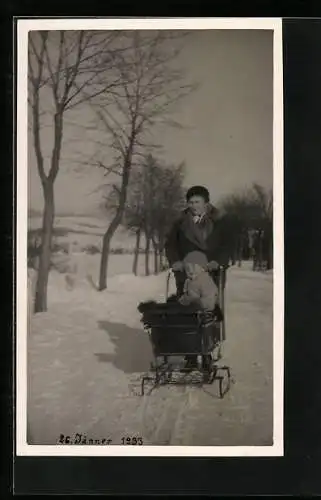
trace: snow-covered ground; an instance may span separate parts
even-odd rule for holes
[[[89,217],[81,216],[77,215],[73,216],[61,216],[57,215],[55,218],[54,227],[56,231],[60,232],[60,236],[55,236],[56,243],[72,243],[77,247],[84,248],[91,245],[101,248],[102,242],[102,238],[110,222],[110,218],[97,216]],[[112,248],[133,249],[135,246],[135,235],[127,230],[123,226],[119,226],[114,235],[112,241]],[[42,218],[38,216],[29,216],[28,221],[28,230],[36,230],[41,228]],[[144,246],[144,238],[142,237],[141,245]]]
[[[273,362],[272,350],[273,344],[272,315],[273,273],[252,272],[249,262],[229,270],[226,291],[226,318],[227,339],[224,349],[224,362],[230,365],[235,383],[222,401],[216,397],[217,387],[185,387],[172,385],[159,388],[148,397],[138,396],[141,375],[148,369],[152,356],[150,344],[140,322],[137,304],[146,299],[163,300],[165,291],[166,273],[155,276],[132,276],[131,272],[132,256],[110,256],[108,289],[98,293],[87,278],[90,274],[95,282],[98,274],[98,258],[79,255],[82,265],[73,289],[67,289],[65,275],[51,272],[48,291],[49,310],[45,313],[30,316],[30,327],[28,333],[28,433],[30,444],[55,444],[61,434],[70,435],[81,433],[89,439],[112,439],[114,444],[120,444],[123,436],[141,436],[146,444],[199,445],[271,445],[272,441],[273,386],[272,382]]]

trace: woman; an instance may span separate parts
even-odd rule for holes
[[[179,297],[183,295],[186,276],[184,270],[183,262],[187,255],[195,251],[204,253],[208,262],[208,268],[211,272],[212,276],[217,285],[218,271],[219,266],[227,266],[229,262],[231,248],[230,239],[228,235],[228,227],[226,218],[220,217],[218,211],[210,202],[209,190],[202,186],[193,186],[187,192],[186,197],[187,207],[181,214],[177,221],[174,223],[165,243],[165,253],[170,266],[174,272],[176,282],[177,294]],[[196,356],[187,357],[188,365],[194,366],[196,363]],[[224,276],[223,289],[225,286],[225,274]]]
[[[220,265],[226,266],[229,262],[230,252],[230,245],[227,228],[224,217],[220,217],[218,211],[210,202],[210,198],[208,190],[202,186],[193,186],[188,190],[186,195],[187,207],[181,214],[177,221],[175,221],[167,238],[165,245],[166,256],[170,266],[174,272],[176,281],[177,293],[180,297],[183,292],[184,283],[186,278],[182,263],[187,254],[194,251],[199,251],[205,254],[209,263],[208,268],[213,271],[215,280],[215,272]]]

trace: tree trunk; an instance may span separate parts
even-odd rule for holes
[[[269,242],[268,254],[267,263],[267,270],[269,270],[273,268],[273,243],[271,242]]]
[[[149,266],[150,247],[150,243],[151,241],[150,237],[146,235],[146,239],[145,254],[145,275],[148,276],[150,275]]]
[[[235,266],[237,257],[237,252],[238,251],[234,250],[231,258],[231,265],[234,266]]]
[[[57,108],[54,118],[54,146],[52,151],[50,171],[47,178],[45,174],[43,158],[40,145],[39,101],[39,88],[35,95],[35,104],[33,108],[33,120],[34,142],[37,161],[38,172],[42,183],[44,196],[44,207],[42,227],[42,238],[40,255],[35,297],[35,313],[39,312],[43,312],[47,310],[47,290],[51,259],[51,252],[54,217],[54,183],[58,173],[59,169],[63,132],[63,107]]]
[[[103,237],[103,241],[101,259],[100,268],[99,281],[99,285],[98,289],[101,291],[107,288],[107,275],[108,263],[110,251],[110,246],[112,238],[119,224],[120,224],[121,216],[120,217],[116,215],[112,221]]]
[[[243,258],[243,254],[244,250],[243,247],[243,243],[241,243],[240,246],[239,250],[238,254],[239,252],[238,261],[238,267],[241,267]]]
[[[164,257],[163,250],[160,250],[159,253],[159,269],[161,273],[164,269]]]
[[[122,175],[122,182],[121,187],[119,193],[119,204],[115,216],[111,222],[106,232],[103,237],[103,242],[101,258],[99,278],[99,292],[107,288],[107,273],[108,261],[110,246],[111,241],[114,234],[121,222],[125,207],[126,200],[127,196],[127,190],[129,181],[131,165],[132,147],[132,142],[129,147],[124,163]],[[132,137],[132,141],[135,139]]]
[[[164,271],[165,269],[165,264],[164,259],[165,255],[164,246],[164,238],[162,234],[160,234],[158,235],[159,241],[159,268],[160,272]]]
[[[262,237],[260,237],[259,244],[259,251],[258,262],[259,270],[261,270],[262,269],[263,261],[263,243]]]
[[[157,244],[153,241],[154,253],[154,273],[156,276],[159,272],[159,255],[158,248]]]
[[[133,264],[133,273],[136,277],[137,275],[138,262],[139,254],[140,242],[141,234],[141,230],[139,227],[136,232],[136,240],[134,257]]]
[[[47,180],[47,184],[43,186],[44,194],[44,209],[42,225],[42,241],[40,253],[38,273],[36,286],[34,311],[35,313],[47,311],[47,290],[51,258],[51,247],[53,230],[54,214],[54,202],[53,183]]]

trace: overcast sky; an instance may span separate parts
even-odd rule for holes
[[[273,59],[272,32],[263,30],[210,30],[193,32],[177,62],[178,67],[184,68],[189,81],[199,83],[199,88],[183,102],[174,117],[187,127],[183,130],[167,129],[157,136],[163,147],[163,157],[169,162],[186,162],[186,185],[203,184],[207,186],[215,203],[223,196],[235,190],[244,188],[255,182],[259,183],[268,188],[272,186],[273,158]],[[80,173],[74,172],[73,166],[67,164],[73,136],[78,138],[77,151],[85,157],[89,149],[88,135],[79,129],[69,126],[65,128],[64,144],[62,155],[63,163],[56,182],[55,195],[57,212],[93,213],[101,200],[101,193],[93,192],[102,179],[101,173],[93,169]],[[29,132],[29,207],[41,210],[43,203],[33,150],[32,137]],[[49,152],[51,130],[49,126],[43,132],[44,147]],[[86,119],[88,109],[78,109],[79,123]]]

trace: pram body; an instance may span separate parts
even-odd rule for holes
[[[197,370],[201,376],[201,383],[213,384],[214,380],[219,380],[219,394],[221,399],[230,388],[230,367],[217,364],[221,358],[222,347],[225,337],[224,291],[223,280],[227,268],[220,268],[218,277],[219,303],[221,314],[220,318],[216,311],[205,312],[184,306],[171,305],[167,302],[156,304],[143,314],[142,321],[150,339],[154,358],[150,373],[144,375],[142,382],[142,394],[144,394],[145,382],[152,381],[154,387],[167,383],[173,383],[173,373],[178,371],[183,373],[185,369],[177,368],[177,364],[171,362],[171,357],[176,357],[194,355],[207,360],[206,364],[202,363]],[[166,301],[168,299],[169,281],[172,274],[170,270],[167,277]]]

